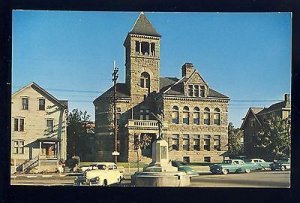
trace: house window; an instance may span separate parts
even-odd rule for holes
[[[200,135],[194,135],[194,142],[193,147],[195,151],[200,151]]]
[[[24,131],[24,118],[14,118],[14,131]]]
[[[177,152],[179,149],[179,135],[178,134],[174,134],[173,136],[172,134],[172,150],[176,150]]]
[[[199,85],[188,85],[188,96],[193,97],[199,97]]]
[[[179,108],[177,106],[173,106],[172,111],[172,123],[175,124],[179,124]]]
[[[29,101],[27,97],[23,98],[22,99],[22,110],[28,110]]]
[[[193,85],[188,85],[188,96],[191,96],[192,98],[193,94]]]
[[[188,125],[189,123],[189,109],[186,105],[183,109],[183,123]]]
[[[121,108],[119,107],[115,110],[117,110],[117,116],[116,117],[117,121],[117,125],[119,125],[121,116]]]
[[[250,119],[250,125],[249,123],[250,127],[254,127],[255,125],[255,121],[252,117],[252,119]]]
[[[204,162],[209,163],[211,162],[211,157],[204,157]]]
[[[24,130],[24,119],[22,118],[20,118],[20,126],[19,131],[23,132]]]
[[[218,108],[216,108],[214,114],[214,124],[216,125],[220,125],[220,109]]]
[[[189,151],[189,135],[188,134],[184,134],[183,137],[183,150],[188,151]]]
[[[214,150],[220,151],[221,150],[220,147],[221,146],[220,143],[220,135],[215,135],[214,138]]]
[[[204,150],[209,151],[210,151],[210,135],[205,135],[204,138]]]
[[[24,141],[22,140],[14,140],[13,143],[13,153],[16,154],[24,154]]]
[[[195,97],[199,97],[199,85],[194,85],[194,95]]]
[[[204,124],[209,125],[210,125],[210,109],[206,107],[204,110]]]
[[[48,132],[52,133],[53,131],[53,125],[54,127],[53,123],[53,119],[47,119],[47,128]]]
[[[200,95],[201,97],[205,97],[205,87],[204,86],[200,86]]]
[[[193,116],[193,120],[194,124],[199,125],[200,123],[200,109],[197,107],[194,108]]]
[[[45,99],[39,99],[39,110],[45,110]]]
[[[14,131],[18,131],[19,127],[19,123],[18,125],[19,122],[19,119],[18,118],[14,118]]]
[[[150,75],[148,73],[144,72],[141,74],[140,85],[142,88],[149,88],[150,86]]]
[[[148,109],[140,109],[140,120],[149,120],[150,118],[150,110]]]

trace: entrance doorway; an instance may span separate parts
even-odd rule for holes
[[[145,156],[151,158],[152,156],[152,144],[156,139],[156,134],[152,133],[141,133],[140,138],[140,139],[142,142],[146,142],[147,144],[142,147],[141,146],[141,150],[142,156]]]
[[[41,143],[41,156],[48,158],[55,158],[57,157],[56,148],[56,144],[54,143]]]

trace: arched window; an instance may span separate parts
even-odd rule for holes
[[[195,106],[193,114],[193,118],[194,124],[199,125],[200,123],[200,110],[197,106],[196,108]]]
[[[214,113],[214,124],[219,125],[220,125],[220,109],[219,108],[215,108]]]
[[[204,124],[209,125],[210,125],[210,109],[206,107],[204,110]]]
[[[150,86],[150,76],[147,72],[144,72],[141,74],[140,85],[143,89],[144,88],[149,88]]]
[[[177,106],[173,106],[172,111],[172,123],[175,124],[179,124],[179,108]]]
[[[186,105],[183,109],[183,123],[185,124],[189,124],[189,109]]]

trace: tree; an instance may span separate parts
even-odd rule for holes
[[[238,128],[234,128],[233,124],[230,122],[228,126],[228,155],[231,156],[236,156],[241,155],[241,154],[243,151],[243,145],[242,140],[244,135],[242,130]]]
[[[144,134],[140,139],[138,134],[134,134],[134,141],[133,146],[134,144],[134,150],[136,150],[137,156],[137,160],[138,172],[139,170],[139,163],[141,158],[140,157],[140,152],[139,154],[140,149],[148,146],[152,143],[152,139],[150,135]]]
[[[258,135],[255,140],[255,142],[254,146],[259,156],[263,157],[270,160],[276,159],[289,156],[290,155],[291,145],[291,133],[290,135],[291,130],[290,121],[289,119],[282,119],[278,116],[271,116],[270,118],[266,119],[263,123],[262,128],[259,130]]]
[[[77,109],[73,109],[72,112],[69,113],[67,121],[68,122],[67,133],[67,137],[68,143],[67,147],[68,155],[69,158],[76,155],[79,155],[86,150],[85,143],[83,139],[84,137],[87,133],[86,129],[86,125],[90,122],[90,117],[87,113],[86,111],[82,112]]]

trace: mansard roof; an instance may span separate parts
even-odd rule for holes
[[[141,12],[132,29],[129,33],[130,34],[135,34],[146,35],[158,37],[162,37],[161,36],[155,29],[147,18],[143,12]]]
[[[116,97],[119,98],[130,98],[130,95],[127,87],[125,83],[117,83],[116,86],[117,84],[116,91],[117,89],[116,93]],[[95,99],[93,103],[97,102],[101,99],[108,98],[112,98],[114,93],[114,86],[113,86],[97,98]]]
[[[38,92],[46,98],[48,99],[59,106],[63,108],[68,108],[68,101],[66,100],[59,100],[57,99],[52,95],[44,89],[34,82],[31,82],[31,83],[25,86],[14,93],[13,93],[12,97],[16,96],[18,94],[27,88],[31,87],[33,89]]]
[[[184,77],[180,79],[173,77],[172,78],[168,77],[160,77],[160,92],[166,95],[185,96],[184,93],[184,82],[188,80],[188,78]],[[208,97],[211,98],[220,98],[229,99],[229,97],[220,93],[213,89],[209,88]]]

